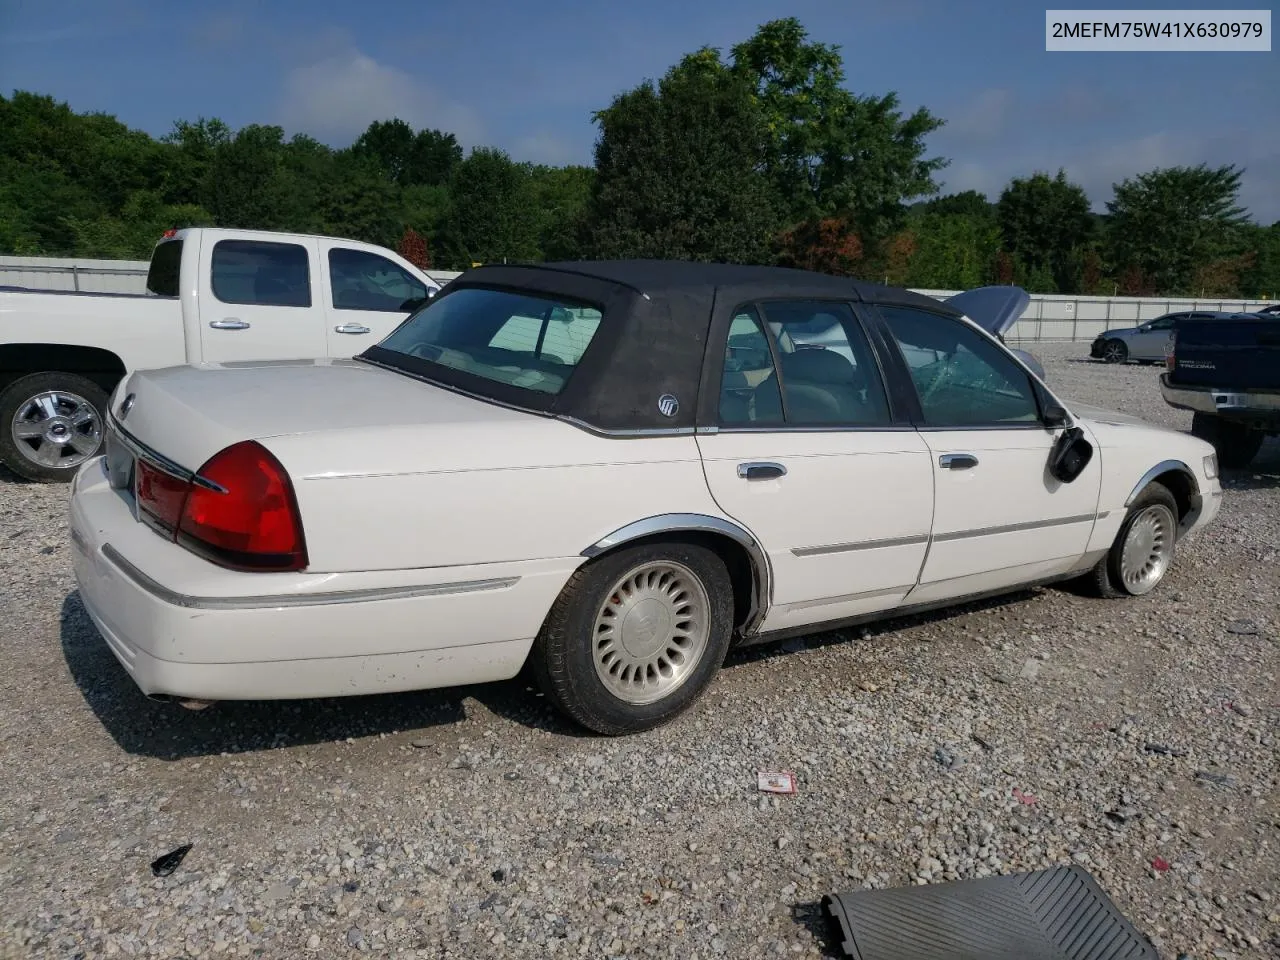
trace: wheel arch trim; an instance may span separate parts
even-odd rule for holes
[[[1134,487],[1124,503],[1124,507],[1128,508],[1137,498],[1145,487],[1160,476],[1172,472],[1180,473],[1186,477],[1190,484],[1192,508],[1196,507],[1200,499],[1200,488],[1198,479],[1192,469],[1183,461],[1171,459],[1162,461],[1151,468],[1144,474]]]
[[[652,516],[626,524],[603,537],[581,551],[581,556],[591,559],[635,540],[666,534],[695,533],[708,533],[726,537],[741,546],[746,553],[752,569],[753,588],[747,615],[741,628],[742,636],[750,636],[757,631],[772,603],[772,576],[768,556],[759,541],[747,529],[732,521],[711,515],[690,513],[671,513]]]

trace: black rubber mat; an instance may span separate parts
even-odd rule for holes
[[[1123,916],[1089,873],[1075,865],[1034,872],[946,883],[829,895],[822,902],[832,918],[839,924],[844,952],[857,960],[1159,960],[1151,943]]]

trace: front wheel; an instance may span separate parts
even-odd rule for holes
[[[1172,565],[1177,537],[1178,509],[1174,497],[1166,487],[1153,481],[1142,492],[1131,506],[1112,546],[1090,574],[1094,588],[1102,597],[1115,598],[1145,595],[1155,589],[1164,578]]]
[[[97,384],[81,375],[52,371],[20,377],[0,393],[0,462],[24,478],[40,482],[68,482],[83,463],[98,453],[102,446],[104,416],[109,404],[107,393]]]
[[[723,561],[712,550],[695,543],[663,542],[624,548],[589,563],[574,574],[554,605],[533,647],[531,665],[543,691],[566,715],[595,732],[611,736],[642,731],[664,724],[689,707],[709,684],[723,662],[730,642],[734,606],[731,580]]]
[[[1128,357],[1128,349],[1126,344],[1120,340],[1112,339],[1105,342],[1103,347],[1102,358],[1106,363],[1123,363],[1127,361]]]

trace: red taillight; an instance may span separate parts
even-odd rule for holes
[[[306,550],[295,495],[287,473],[277,459],[257,442],[245,441],[222,450],[196,472],[208,484],[179,480],[140,459],[137,464],[136,494],[141,511],[151,524],[197,554],[223,566],[254,571],[297,571],[307,566]]]
[[[145,460],[139,459],[136,465],[136,477],[135,494],[142,518],[152,526],[172,536],[177,528],[182,514],[183,504],[188,492],[189,483],[157,468]]]

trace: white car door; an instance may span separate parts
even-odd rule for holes
[[[771,301],[736,308],[724,346],[711,348],[725,358],[720,373],[718,421],[715,432],[699,431],[698,442],[710,491],[719,507],[751,532],[761,544],[771,564],[772,604],[761,629],[771,630],[860,615],[897,606],[917,582],[931,527],[933,495],[929,450],[916,431],[891,409],[876,361],[860,323],[847,304],[818,301]],[[840,336],[820,345],[797,346],[785,328],[811,323],[815,314],[828,314]]]
[[[315,291],[315,241],[308,239],[295,241],[246,239],[232,235],[223,236],[211,231],[205,236],[200,253],[200,275],[208,280],[208,294],[200,298],[200,330],[201,358],[208,362],[317,358],[326,356],[324,314]]]
[[[325,309],[327,315],[326,332],[328,355],[332,357],[350,357],[381,341],[405,319],[414,307],[427,299],[429,289],[421,280],[389,258],[367,250],[322,241],[322,263]]]
[[[930,449],[935,492],[932,536],[918,587],[908,599],[911,604],[975,594],[1066,572],[1083,557],[1095,522],[1100,488],[1102,456],[1096,455],[1079,477],[1065,485],[1046,471],[1050,452],[1061,431],[1045,429],[1032,379],[996,341],[963,321],[916,307],[884,306],[878,308],[901,352],[920,403],[920,435]]]

